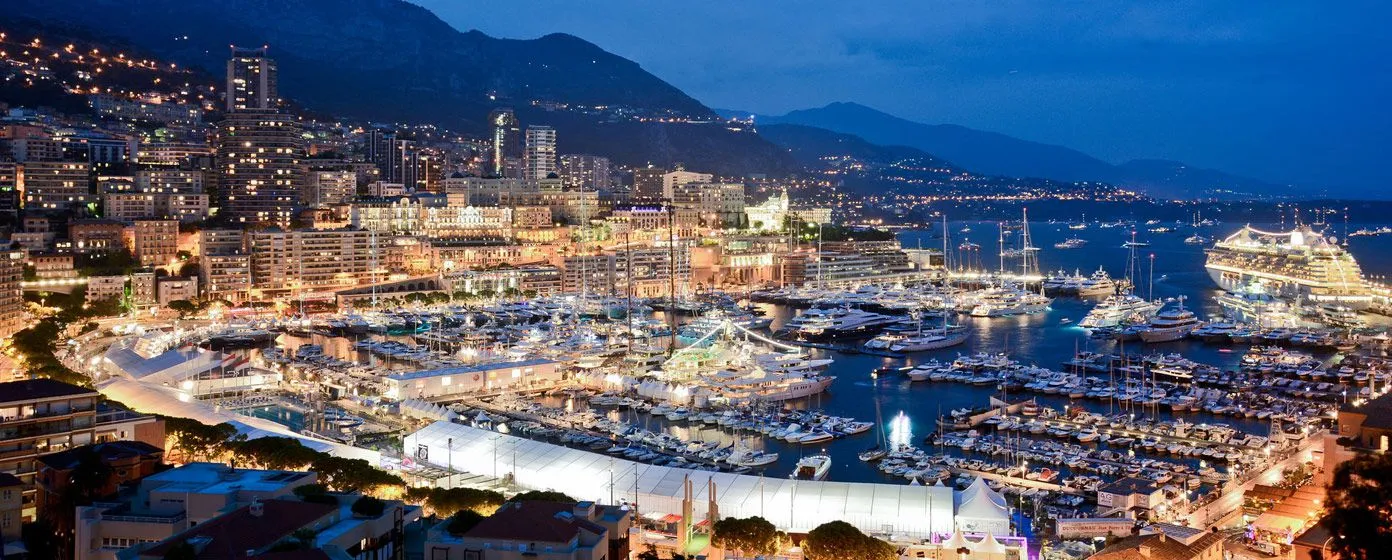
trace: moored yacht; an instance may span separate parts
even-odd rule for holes
[[[1160,309],[1161,305],[1155,302],[1148,301],[1132,294],[1110,296],[1093,308],[1079,324],[1082,328],[1091,329],[1112,328],[1127,322],[1146,319]]]
[[[808,480],[824,480],[827,476],[833,460],[827,455],[819,454],[801,458],[797,463],[792,478]]]
[[[1201,323],[1195,314],[1183,308],[1183,297],[1181,297],[1177,308],[1164,310],[1159,313],[1150,321],[1149,328],[1140,332],[1141,340],[1148,343],[1167,342],[1185,338],[1190,332],[1199,327]]]
[[[890,350],[897,352],[920,352],[941,349],[961,344],[968,339],[968,330],[962,327],[954,326],[940,329],[927,330],[899,341],[890,346]]]

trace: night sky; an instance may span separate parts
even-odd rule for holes
[[[1071,147],[1114,163],[1136,158],[1166,158],[1268,180],[1342,189],[1388,188],[1392,181],[1387,149],[1392,145],[1392,42],[1386,33],[1392,2],[1157,2],[981,0],[956,2],[798,1],[506,0],[414,0],[461,30],[477,29],[499,37],[530,38],[554,32],[570,33],[632,60],[710,106],[771,114],[850,100],[920,122],[958,124]]]

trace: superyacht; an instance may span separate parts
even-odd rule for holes
[[[1168,342],[1182,339],[1188,336],[1190,332],[1202,325],[1193,312],[1184,309],[1182,295],[1177,308],[1161,311],[1150,322],[1149,327],[1139,333],[1141,340],[1148,343]]]
[[[1079,326],[1085,329],[1100,329],[1117,327],[1125,323],[1132,323],[1146,320],[1161,308],[1161,304],[1143,299],[1132,294],[1111,295],[1093,308],[1083,320],[1079,322]]]

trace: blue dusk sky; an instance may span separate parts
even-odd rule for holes
[[[1194,1],[1150,2],[999,0],[889,2],[876,0],[830,1],[715,0],[682,2],[642,0],[414,0],[460,30],[476,29],[501,38],[531,38],[556,32],[573,34],[636,62],[709,106],[773,114],[840,101],[858,102],[917,122],[958,124],[1071,147],[1115,163],[1135,158],[1167,158],[1263,179],[1352,192],[1392,185],[1388,151],[1392,144],[1392,42],[1385,31],[1392,11],[1390,2],[1250,2]]]

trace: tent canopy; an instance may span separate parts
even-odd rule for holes
[[[443,421],[434,423],[404,438],[403,453],[419,461],[463,471],[498,477],[512,473],[520,486],[561,491],[574,498],[612,504],[625,502],[636,505],[640,511],[680,514],[686,480],[691,482],[695,516],[705,517],[708,506],[709,483],[715,483],[717,509],[723,517],[762,516],[784,531],[806,531],[828,521],[844,520],[867,532],[892,532],[916,536],[950,532],[954,526],[952,489],[945,487],[793,480],[783,478],[708,472],[646,464]]]

